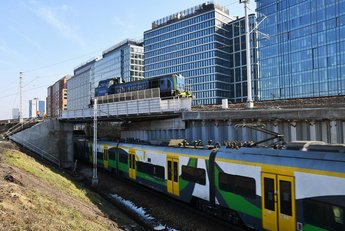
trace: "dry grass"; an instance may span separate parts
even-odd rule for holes
[[[87,191],[79,189],[81,186],[70,180],[67,175],[62,175],[64,174],[54,172],[49,168],[41,164],[31,157],[24,154],[16,150],[7,150],[5,153],[6,158],[5,161],[9,164],[13,165],[30,173],[34,175],[49,184],[53,187],[57,188],[69,194],[70,195],[83,200],[86,202],[91,203],[91,202],[88,196],[86,196]],[[88,192],[93,195],[96,196],[93,192]]]
[[[1,150],[0,151],[0,175],[0,230],[96,230],[120,230],[117,224],[109,219],[105,213],[114,216],[114,208],[107,204],[99,195],[89,191],[65,176],[42,165],[34,159],[18,151],[10,144],[4,145],[0,143]],[[4,180],[6,175],[11,175],[15,180],[11,182]]]

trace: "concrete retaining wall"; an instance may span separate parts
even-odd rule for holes
[[[10,139],[33,151],[42,156],[42,158],[46,159],[58,165],[63,168],[69,168],[73,166],[74,155],[73,154],[73,125],[68,123],[62,123],[57,120],[45,120],[45,121],[35,125],[32,127],[10,136]]]

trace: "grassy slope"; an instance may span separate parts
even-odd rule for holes
[[[101,208],[104,211],[111,210],[101,198],[96,194],[77,185],[63,175],[61,175],[55,172],[37,162],[32,158],[16,150],[10,149],[4,149],[2,153],[2,158],[4,163],[19,168],[17,175],[22,173],[21,177],[32,174],[31,177],[37,179],[39,183],[35,182],[36,185],[18,184],[0,181],[0,195],[4,195],[0,199],[0,230],[6,229],[17,230],[118,230],[117,225],[105,217],[104,215],[97,207]]]

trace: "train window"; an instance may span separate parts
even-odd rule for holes
[[[115,149],[110,149],[108,150],[109,158],[109,159],[114,161],[115,159],[115,151],[116,153]]]
[[[135,167],[135,155],[134,154],[130,154],[130,167],[131,169],[135,169],[136,165]]]
[[[128,161],[128,157],[127,153],[120,153],[119,158],[119,162],[126,163],[127,165]]]
[[[174,166],[174,170],[173,168],[174,172],[174,182],[178,182],[178,169],[177,162],[173,162]]]
[[[137,164],[137,169],[138,171],[143,173],[147,173],[147,169],[145,168],[147,168],[147,164],[143,162],[138,161]]]
[[[181,177],[186,180],[189,181],[193,182],[203,185],[207,184],[206,183],[206,173],[204,169],[192,167],[186,166],[182,166],[182,173]]]
[[[97,159],[102,160],[103,160],[103,153],[99,152],[97,152]]]
[[[266,209],[268,209],[272,211],[275,211],[274,193],[274,179],[268,178],[264,178],[264,193],[265,199],[264,204]]]
[[[345,226],[344,213],[345,208],[338,206],[310,199],[305,199],[303,202],[303,210],[305,222],[312,225],[329,230],[334,230],[336,231],[345,230]]]
[[[283,214],[291,216],[292,214],[292,209],[291,190],[291,182],[281,180],[279,181],[280,187],[280,212]]]
[[[235,175],[228,174],[224,173],[220,173],[219,176],[219,185],[220,189],[226,191],[238,194],[243,196],[255,198],[256,194],[256,186],[255,179],[253,178]]]
[[[155,79],[151,81],[151,88],[158,88],[159,87],[159,83],[158,79]]]
[[[155,165],[148,163],[137,161],[137,170],[143,173],[145,173],[153,176],[159,178],[164,179],[165,175],[164,171],[165,171],[164,167],[157,165]]]
[[[153,176],[163,179],[165,178],[165,171],[164,167],[156,165],[154,165],[153,168]]]
[[[104,159],[107,160],[108,160],[109,156],[108,158],[108,149],[104,149]]]
[[[171,182],[172,178],[172,161],[168,161],[168,180],[170,180]]]

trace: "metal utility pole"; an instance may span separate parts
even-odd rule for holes
[[[251,0],[239,0],[240,3],[244,3],[245,17],[245,24],[246,44],[246,53],[247,73],[247,108],[253,108],[254,106],[253,100],[252,97],[252,87],[251,68],[251,60],[250,41],[249,23],[248,12],[248,5],[250,1]]]
[[[19,72],[20,75],[19,80],[19,90],[20,96],[20,100],[19,104],[20,102],[19,121],[21,123],[23,123],[23,112],[22,97],[22,78],[23,72]]]
[[[91,182],[93,186],[97,185],[98,184],[97,169],[97,100],[95,97],[94,102],[94,122],[93,139],[93,158],[92,156],[93,162],[93,171],[92,182]]]

